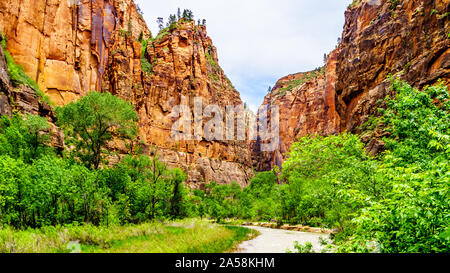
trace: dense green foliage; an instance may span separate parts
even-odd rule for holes
[[[336,136],[321,137],[306,136],[293,145],[288,158],[283,165],[283,174],[277,178],[276,170],[259,174],[253,178],[249,187],[242,190],[235,185],[227,186],[210,183],[203,197],[207,214],[219,219],[234,217],[261,221],[276,220],[280,222],[334,228],[337,232],[334,237],[335,250],[345,252],[448,252],[450,248],[450,204],[449,200],[450,180],[449,155],[450,149],[450,103],[447,88],[443,83],[419,91],[400,81],[394,80],[391,87],[396,96],[386,98],[386,109],[380,109],[380,115],[370,120],[373,125],[367,128],[384,130],[387,136],[383,140],[386,145],[386,151],[376,157],[368,156],[359,136],[346,133]],[[278,179],[286,183],[277,184]]]
[[[378,163],[367,156],[363,145],[360,141],[358,136],[347,134],[343,134],[338,136],[320,137],[313,138],[305,137],[291,147],[290,158],[283,164],[284,176],[288,183],[283,195],[285,207],[284,219],[290,219],[296,222],[309,225],[323,225],[329,228],[337,228],[342,230],[359,209],[365,205],[366,200],[353,198],[356,192],[361,192],[371,199],[379,199],[384,193],[386,189],[382,179],[378,179],[377,173]]]
[[[153,219],[180,218],[188,214],[184,201],[188,192],[184,187],[185,174],[179,169],[170,170],[158,160],[157,155],[150,157],[131,153],[114,166],[98,168],[101,163],[106,163],[106,140],[126,141],[135,134],[135,123],[137,116],[131,105],[111,95],[92,92],[83,98],[58,110],[59,121],[65,125],[68,144],[76,148],[69,153],[62,155],[47,145],[50,139],[49,125],[45,118],[29,115],[25,117],[15,114],[12,118],[2,117],[0,125],[0,223],[18,228],[68,224],[85,222],[97,225],[107,225],[144,222]]]
[[[370,242],[375,242],[379,250],[383,252],[450,252],[450,204],[449,200],[450,180],[450,168],[449,164],[450,146],[450,104],[448,91],[444,84],[425,88],[422,92],[412,88],[408,85],[395,80],[392,87],[397,94],[394,99],[386,98],[387,109],[382,111],[382,115],[378,120],[390,134],[385,140],[388,151],[382,155],[379,172],[382,176],[390,190],[379,200],[370,203],[354,221],[355,226],[353,235],[340,246],[342,251],[366,251],[371,250]],[[358,198],[365,198],[364,194],[359,194]]]

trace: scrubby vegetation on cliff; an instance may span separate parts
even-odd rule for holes
[[[285,84],[288,85],[284,87],[279,90],[283,90],[281,91],[291,90],[296,87],[306,82],[319,76],[319,75],[323,75],[325,72],[326,67],[324,66],[325,67],[318,68],[310,72],[306,72],[301,78],[293,80]]]
[[[0,33],[0,45],[3,51],[8,70],[8,75],[13,85],[16,86],[22,85],[27,86],[33,89],[36,95],[43,101],[52,106],[50,99],[46,96],[44,94],[40,89],[37,83],[26,73],[21,65],[17,64],[7,49],[7,39],[6,34]]]

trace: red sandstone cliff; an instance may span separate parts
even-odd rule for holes
[[[359,127],[372,115],[377,114],[377,108],[381,106],[379,102],[390,93],[388,75],[400,77],[416,87],[420,88],[426,85],[436,83],[439,79],[446,80],[450,87],[450,39],[449,35],[450,4],[449,0],[400,0],[396,1],[384,0],[364,0],[355,2],[345,13],[345,23],[341,42],[336,50],[328,56],[325,73],[315,77],[306,77],[304,72],[281,78],[271,93],[266,96],[263,104],[280,105],[280,127],[281,141],[279,149],[272,153],[262,153],[254,152],[255,163],[259,170],[268,170],[276,165],[280,166],[294,141],[300,137],[307,135],[327,135],[345,131],[360,133]],[[380,132],[367,132],[361,139],[367,143],[369,153],[375,154],[383,148],[383,143],[379,140]]]
[[[216,104],[220,106],[242,104],[239,94],[233,87],[218,64],[217,53],[203,26],[197,26],[193,23],[181,22],[155,39],[142,51],[142,41],[150,38],[151,34],[132,0],[85,0],[75,1],[23,0],[6,0],[0,2],[0,28],[8,38],[7,48],[17,63],[23,66],[26,73],[37,82],[41,90],[57,105],[64,105],[93,90],[113,93],[133,103],[139,114],[140,135],[136,143],[144,142],[144,150],[150,151],[152,146],[158,149],[160,157],[172,167],[182,167],[188,175],[188,181],[194,188],[212,180],[222,184],[236,181],[242,185],[247,184],[252,173],[250,167],[250,153],[246,141],[189,141],[175,142],[170,137],[170,130],[174,121],[169,115],[174,105],[183,104],[191,106],[194,96],[203,96],[203,105]],[[39,110],[39,102],[31,91],[27,92],[19,92],[23,96],[29,93],[26,103]],[[149,63],[153,71],[141,71],[141,56]],[[8,92],[3,92],[0,101],[12,99]],[[11,108],[6,102],[1,104],[7,113]],[[31,113],[40,114],[38,110]],[[114,147],[120,150],[125,147]]]
[[[203,135],[203,140],[189,141],[173,141],[170,137],[173,120],[170,116],[170,112],[175,105],[186,105],[193,111],[195,97],[202,97],[203,108],[209,105],[218,105],[225,112],[225,105],[242,105],[240,96],[219,66],[216,49],[207,35],[205,26],[198,26],[193,22],[180,22],[166,34],[156,38],[149,43],[145,51],[145,56],[152,65],[152,71],[148,74],[143,72],[143,94],[135,98],[136,104],[140,118],[140,135],[148,144],[158,146],[161,151],[161,157],[171,166],[183,166],[188,174],[188,182],[208,182],[212,180],[222,184],[236,181],[242,185],[248,183],[252,174],[250,166],[250,154],[247,141],[207,141]],[[134,92],[135,97],[140,92]],[[203,124],[209,119],[205,119]]]
[[[337,110],[341,120],[341,131],[345,130],[358,132],[358,127],[367,120],[370,114],[375,114],[378,107],[377,101],[384,98],[389,92],[388,74],[397,75],[416,87],[420,88],[428,84],[435,84],[439,78],[449,82],[450,76],[450,41],[449,36],[450,2],[446,0],[405,0],[399,1],[377,0],[365,0],[346,11],[345,16],[345,23],[341,42],[337,50],[336,92]]]

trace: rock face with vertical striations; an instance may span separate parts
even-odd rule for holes
[[[161,159],[171,167],[182,167],[188,175],[188,183],[194,187],[201,187],[205,182],[229,183],[233,181],[237,182],[241,185],[247,185],[252,174],[250,154],[247,141],[207,141],[204,136],[197,140],[173,140],[171,133],[175,120],[171,115],[172,109],[178,105],[184,105],[190,108],[191,114],[190,120],[194,121],[194,98],[201,97],[203,109],[209,105],[217,105],[223,112],[225,119],[225,107],[229,105],[236,106],[242,104],[239,93],[235,89],[218,64],[217,52],[206,32],[206,27],[197,25],[193,22],[186,22],[182,20],[162,32],[159,36],[142,43],[146,47],[142,49],[143,57],[148,63],[147,71],[141,68],[141,44],[133,42],[131,38],[118,35],[112,37],[114,53],[110,58],[103,88],[118,96],[131,101],[135,106],[140,118],[139,125],[140,139],[146,143],[146,148],[148,152],[153,147],[157,147]],[[211,118],[203,117],[203,125]]]
[[[197,25],[193,22],[180,22],[148,44],[145,50],[145,57],[150,63],[153,69],[148,73],[144,72],[143,88],[145,92],[137,103],[141,126],[140,135],[145,142],[162,149],[161,156],[165,161],[174,166],[182,164],[188,175],[188,182],[193,183],[197,181],[224,183],[235,181],[242,185],[247,185],[252,174],[251,169],[251,157],[247,141],[208,141],[203,134],[201,139],[193,141],[172,141],[171,136],[171,129],[174,120],[170,116],[170,112],[175,105],[185,105],[194,111],[194,97],[202,97],[203,108],[209,105],[217,105],[223,112],[223,122],[226,115],[225,107],[242,105],[239,92],[235,89],[218,64],[217,52],[206,32],[206,27]],[[211,118],[203,117],[203,125]]]
[[[64,105],[84,95],[89,91],[100,89],[103,77],[111,50],[110,45],[111,36],[122,29],[128,29],[137,38],[141,31],[147,36],[150,34],[143,19],[137,12],[133,1],[129,0],[116,1],[100,0],[28,0],[24,1],[10,0],[5,0],[0,2],[0,23],[2,30],[8,38],[8,48],[17,63],[23,66],[25,71],[38,83],[40,87],[52,100],[56,105]]]

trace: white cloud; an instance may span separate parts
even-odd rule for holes
[[[275,84],[276,80],[286,75],[302,71],[307,71],[323,65],[323,55],[330,52],[337,43],[337,38],[341,36],[344,19],[344,12],[351,0],[254,0],[168,0],[162,1],[134,0],[144,12],[144,17],[154,36],[159,31],[156,22],[157,16],[166,18],[171,14],[176,13],[178,7],[192,10],[196,19],[206,19],[208,33],[218,50],[220,64],[240,93],[242,98],[253,108],[260,104],[267,92],[267,87]]]

